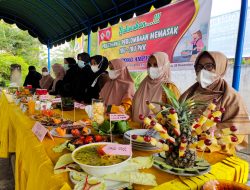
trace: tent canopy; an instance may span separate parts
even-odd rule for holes
[[[2,0],[0,3],[0,18],[6,22],[12,24],[16,24],[21,30],[28,30],[29,34],[34,37],[37,37],[41,43],[46,45],[49,47],[60,45],[66,41],[70,41],[76,37],[80,37],[82,33],[87,34],[91,31],[96,32],[99,28],[103,28],[107,27],[109,22],[112,25],[118,23],[120,18],[124,21],[131,18],[133,14],[140,15],[149,11],[153,4],[156,8],[169,4],[172,0],[34,0]]]

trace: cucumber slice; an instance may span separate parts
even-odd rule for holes
[[[163,162],[158,160],[154,160],[154,164],[158,165],[161,169],[167,170],[171,170],[173,167],[169,165],[167,165],[167,164]]]
[[[195,174],[199,174],[199,172],[197,168],[186,168],[185,171],[186,173]]]
[[[201,167],[197,167],[198,170],[202,172],[202,171],[206,171],[209,167],[205,167],[199,166]]]
[[[202,162],[205,160],[201,158],[196,158],[195,163]]]
[[[199,162],[195,164],[197,165],[195,166],[205,167],[209,167],[211,165],[207,162]]]
[[[184,173],[185,170],[180,168],[174,168],[170,170],[177,173]]]

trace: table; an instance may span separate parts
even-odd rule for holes
[[[11,102],[11,95],[3,93],[0,100],[0,157],[5,158],[9,157],[9,153],[16,153],[15,172],[15,185],[16,190],[35,190],[43,190],[47,189],[58,190],[68,190],[73,188],[68,176],[68,173],[64,173],[55,175],[53,171],[54,166],[60,156],[68,151],[61,153],[53,152],[52,148],[57,145],[63,143],[66,139],[59,138],[55,138],[54,141],[46,137],[42,143],[35,137],[31,130],[35,122],[28,115],[23,113],[15,103]],[[155,175],[158,184],[163,184],[153,188],[157,190],[166,189],[166,184],[169,189],[178,189],[176,184],[183,184],[178,176],[171,175],[154,168],[150,168],[142,171],[151,173]],[[219,162],[226,158],[226,155],[217,153],[207,154],[205,153],[205,157],[212,165]],[[86,113],[82,110],[76,110],[76,120],[87,118]],[[152,154],[152,152],[140,151],[133,151],[133,156],[148,156]],[[236,182],[235,176],[241,174],[235,170],[232,170],[233,174],[228,178],[221,176],[221,179],[235,180]],[[64,118],[73,119],[73,111],[64,112]],[[136,185],[135,184],[134,189],[151,189],[151,187]],[[186,186],[186,189],[191,189]],[[167,185],[166,182],[170,182]]]

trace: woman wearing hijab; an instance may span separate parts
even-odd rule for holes
[[[72,97],[74,94],[74,87],[77,81],[77,75],[79,68],[76,63],[75,59],[71,57],[67,58],[64,58],[64,68],[66,73],[62,81],[58,90],[59,90],[59,94],[63,97]]]
[[[59,85],[60,83],[63,79],[65,75],[65,70],[63,66],[61,64],[55,63],[56,64],[52,65],[52,69],[54,73],[55,77],[54,82],[53,80],[52,88],[50,92],[51,95],[56,95],[58,94],[58,90],[60,85]]]
[[[25,79],[25,81],[23,85],[23,86],[32,85],[32,87],[33,89],[40,88],[39,80],[40,81],[42,77],[42,76],[38,71],[37,73],[35,66],[29,66],[29,72]]]
[[[92,99],[97,99],[99,98],[99,94],[101,90],[105,84],[109,79],[108,72],[106,71],[108,67],[108,61],[106,57],[100,55],[96,55],[92,57],[91,58],[91,68],[93,77],[90,78],[92,78],[92,82],[90,86],[87,89],[84,98],[84,103],[89,104],[91,104]]]
[[[77,60],[78,69],[76,74],[75,72],[75,74],[76,80],[74,84],[74,93],[73,97],[76,101],[85,103],[85,96],[88,96],[88,94],[86,94],[87,89],[92,83],[94,79],[93,80],[93,75],[94,73],[92,71],[89,62],[90,64],[90,57],[88,53],[84,52],[77,55],[78,62]]]
[[[121,113],[125,113],[123,112],[129,113],[132,103],[132,101],[135,91],[133,79],[132,79],[126,66],[126,63],[124,62],[120,59],[114,59],[109,62],[109,78],[110,78],[106,83],[102,89],[100,93],[100,97],[104,100],[105,105],[108,106],[108,111],[110,112]]]
[[[41,88],[44,89],[50,90],[52,86],[53,80],[55,79],[53,79],[48,71],[49,70],[45,67],[43,67],[42,70],[42,79],[39,81],[40,85]]]
[[[170,65],[169,61],[168,56],[166,53],[162,52],[156,52],[149,57],[147,67],[148,71],[148,75],[141,83],[134,97],[132,107],[132,117],[133,121],[140,122],[139,115],[142,114],[147,116],[148,115],[153,114],[149,109],[147,105],[146,106],[146,101],[153,102],[162,102],[169,103],[165,93],[163,91],[162,84],[166,85],[169,89],[173,91],[177,98],[179,98],[180,94],[178,88],[171,82],[170,77]],[[156,105],[155,106],[160,110],[160,106]]]
[[[188,89],[180,98],[182,100],[192,98],[197,101],[207,102],[208,103],[214,101],[218,109],[226,109],[222,116],[221,121],[217,126],[219,129],[228,128],[235,125],[238,129],[236,133],[241,134],[250,134],[250,123],[248,115],[247,110],[241,96],[222,78],[226,72],[228,62],[226,56],[219,52],[205,51],[199,54],[195,62],[195,70],[197,77],[197,82]],[[241,144],[242,146],[246,146],[247,142],[246,138]]]

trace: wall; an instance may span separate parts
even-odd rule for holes
[[[182,93],[183,92],[188,88],[188,87],[192,85],[195,81],[196,76],[194,70],[182,70],[178,71],[172,71],[172,81],[178,86]],[[242,65],[241,75],[240,92],[240,93],[244,100],[247,106],[249,114],[250,114],[250,65]],[[224,78],[230,84],[232,84],[233,69],[233,65],[229,65],[227,72]]]

